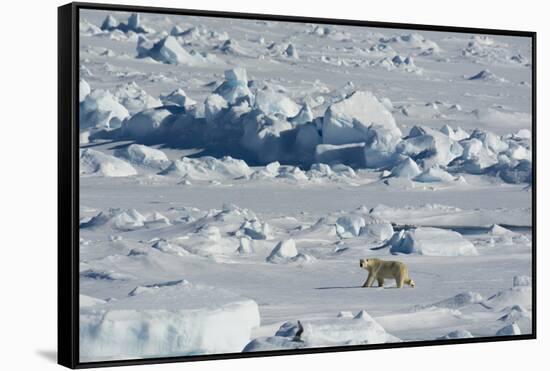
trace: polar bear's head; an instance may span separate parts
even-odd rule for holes
[[[372,258],[370,259],[359,259],[359,266],[362,268],[367,269],[371,268],[377,264],[380,260],[381,259]]]
[[[370,267],[374,264],[376,264],[376,261],[378,261],[378,259],[360,259],[360,267],[366,269],[367,269]]]

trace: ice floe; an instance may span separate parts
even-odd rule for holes
[[[252,329],[260,324],[260,318],[257,304],[252,300],[244,298],[227,291],[211,287],[191,284],[184,280],[171,283],[151,284],[135,289],[126,297],[112,302],[81,308],[79,338],[81,360],[107,360],[123,355],[134,358],[153,357],[160,355],[178,355],[182,356],[203,353],[213,354],[239,352],[249,343]],[[175,337],[186,341],[172,341]]]
[[[456,232],[448,230],[436,228],[428,228],[424,227],[410,230],[403,233],[396,232],[399,238],[392,238],[390,251],[395,254],[399,253],[410,254],[416,254],[432,256],[462,256],[477,255],[478,253],[474,245],[460,234]]]

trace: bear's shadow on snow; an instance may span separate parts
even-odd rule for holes
[[[354,289],[363,288],[363,286],[359,286],[361,285],[357,286],[334,286],[324,287],[320,287],[314,288],[318,290],[336,289]]]
[[[398,289],[398,287],[396,286],[382,286],[384,287],[375,286],[367,288],[368,287],[358,286],[337,286],[321,287],[317,287],[314,289],[321,290],[340,289],[389,289]]]

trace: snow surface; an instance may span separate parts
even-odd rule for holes
[[[527,333],[532,332],[532,134],[530,41],[522,38],[382,29],[200,17],[82,10],[80,26],[80,262],[81,356],[86,360],[154,357],[404,341],[448,339]],[[417,287],[397,290],[389,279],[384,288],[361,288],[367,274],[356,262],[369,257],[405,262]]]

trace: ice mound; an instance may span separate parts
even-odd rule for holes
[[[365,154],[367,167],[377,167],[384,163],[393,153],[396,145],[402,135],[392,115],[382,103],[370,92],[357,91],[343,100],[329,106],[324,115],[322,129],[323,143],[336,145],[365,142]]]
[[[532,155],[531,150],[520,144],[513,142],[508,142],[509,147],[505,153],[508,157],[509,159],[514,160],[527,160],[531,161]]]
[[[458,166],[458,169],[471,174],[483,174],[488,172],[488,169],[498,163],[497,155],[491,150],[480,140],[476,138],[470,138],[472,139],[467,139],[460,142],[463,147],[463,154],[455,161],[450,165]]]
[[[512,162],[500,169],[498,169],[498,174],[502,180],[508,183],[516,184],[521,183],[525,183],[532,184],[532,162],[524,160],[525,161]]]
[[[113,16],[112,15],[108,15],[104,20],[100,28],[104,31],[111,31],[115,29],[116,29],[119,24],[118,20]]]
[[[436,340],[441,340],[458,339],[469,338],[473,338],[473,336],[469,331],[462,329],[458,330],[456,330],[449,333],[443,336],[437,338]]]
[[[517,323],[513,323],[505,326],[500,329],[496,332],[495,336],[506,336],[521,335],[521,331]]]
[[[418,120],[424,120],[441,119],[442,115],[440,109],[440,105],[433,102],[428,102],[423,104],[417,103],[419,104],[411,103],[405,104],[399,107],[401,109],[397,111],[407,117],[414,118]]]
[[[161,170],[167,167],[171,162],[161,150],[155,149],[144,145],[136,144],[131,144],[131,145],[116,150],[114,155],[127,159],[130,163],[150,167]]]
[[[109,270],[108,271],[104,270],[88,269],[87,270],[81,271],[79,275],[80,275],[81,279],[103,280],[108,281],[125,281],[130,280],[136,278],[131,275],[126,274]]]
[[[260,220],[254,219],[252,220],[247,220],[242,224],[240,228],[236,233],[237,236],[243,235],[248,237],[254,240],[263,240],[271,238],[271,227],[267,223],[259,221]]]
[[[532,305],[532,286],[516,286],[509,289],[501,291],[494,295],[488,298],[484,303],[486,306],[495,310],[501,310],[507,307],[516,305],[520,305],[525,308],[529,309]]]
[[[80,176],[89,176],[122,177],[136,175],[137,173],[134,167],[127,162],[113,156],[108,155],[98,151],[90,149],[81,149],[80,152],[80,167],[79,165]]]
[[[446,135],[451,139],[455,141],[460,141],[464,139],[466,139],[471,135],[462,129],[462,128],[458,127],[454,129],[448,125],[445,125],[439,130]]]
[[[293,239],[287,239],[289,240],[284,240],[278,243],[266,259],[267,262],[272,263],[284,263],[288,262],[297,257],[298,253],[295,243]]]
[[[248,79],[246,70],[243,68],[236,68],[231,70],[226,70],[224,73],[225,77],[225,81],[218,87],[214,91],[214,93],[219,95],[232,105],[240,98],[248,97],[252,97],[252,94],[248,87]]]
[[[302,239],[306,240],[333,241],[337,239],[338,237],[335,224],[330,222],[327,218],[320,218],[311,226],[302,228],[291,235],[298,240]]]
[[[236,40],[232,39],[223,40],[223,41],[220,45],[216,46],[217,50],[224,54],[239,57],[252,57],[251,53],[240,45]]]
[[[183,107],[187,109],[198,103],[187,95],[184,90],[179,88],[166,95],[161,95],[160,98],[163,104],[167,106],[174,105]]]
[[[262,168],[256,171],[252,174],[251,178],[256,179],[262,179],[273,178],[279,175],[279,174],[281,167],[280,163],[277,160],[266,165]]]
[[[96,35],[102,33],[102,29],[94,24],[93,24],[86,20],[81,18],[81,19],[79,23],[79,31],[80,35],[85,36],[91,36]]]
[[[528,311],[520,305],[515,305],[513,306],[504,308],[501,312],[502,312],[506,313],[501,317],[498,320],[502,322],[515,322],[524,318],[529,318],[527,319],[531,320],[531,315],[529,311]]]
[[[495,236],[513,236],[517,234],[497,224],[493,224],[489,229],[488,234]]]
[[[480,129],[475,129],[471,134],[470,138],[475,138],[481,141],[486,148],[494,153],[499,153],[505,151],[509,148],[509,145],[498,136],[492,132]]]
[[[419,175],[422,172],[416,163],[409,156],[407,158],[395,166],[391,171],[391,175],[395,177],[399,177],[408,179],[412,179]]]
[[[183,157],[175,161],[167,168],[160,173],[162,175],[176,175],[191,180],[201,180],[205,181],[225,179],[231,179],[250,176],[253,172],[243,160],[234,159],[230,156],[226,156],[220,159],[207,156],[206,157],[196,158]]]
[[[446,171],[441,168],[437,167],[432,167],[425,170],[420,174],[414,178],[415,181],[420,182],[426,183],[437,182],[452,182],[456,178]]]
[[[251,236],[244,232],[244,227],[249,227],[254,228],[257,233],[263,232],[269,235],[270,227],[260,220],[255,213],[247,209],[230,204],[224,204],[222,210],[213,209],[206,212],[195,212],[183,211],[183,220],[187,222],[186,230],[195,233],[212,240],[212,237],[217,238],[219,234],[228,235],[235,235],[235,237],[240,237]],[[232,242],[232,253],[235,249],[235,243],[233,239]]]
[[[195,66],[201,64],[204,59],[200,56],[191,54],[181,45],[179,43],[175,37],[171,36],[166,36],[166,37],[157,42],[152,45],[145,38],[140,38],[137,48],[138,52],[138,58],[150,57],[159,62],[169,64],[178,64],[190,66]]]
[[[311,165],[309,170],[308,171],[308,176],[312,178],[329,177],[334,174],[334,173],[330,165],[324,163],[320,163],[318,162]]]
[[[196,39],[200,37],[201,35],[201,30],[197,27],[193,26],[188,28],[184,30],[180,25],[174,25],[171,30],[170,33],[171,36],[176,36],[185,38],[190,39]]]
[[[299,59],[299,55],[295,46],[291,43],[289,43],[283,52],[283,55],[293,59]]]
[[[377,241],[383,241],[387,240],[393,236],[394,232],[393,226],[389,223],[381,221],[374,221],[372,222],[367,222],[365,226],[361,230],[360,235],[366,237],[371,238]]]
[[[140,213],[134,209],[123,210],[121,209],[109,209],[109,212],[101,212],[86,222],[80,224],[80,228],[95,228],[103,226],[107,226],[122,231],[129,231],[141,228],[145,226],[146,218]]]
[[[515,305],[513,306],[504,308],[501,312],[504,313],[498,320],[500,322],[509,325],[515,324],[518,326],[522,333],[529,334],[527,333],[532,333],[532,324],[533,326],[532,316],[531,312],[527,310],[520,305]]]
[[[193,233],[191,233],[175,241],[189,253],[204,257],[216,259],[219,257],[226,255],[234,255],[235,251],[235,240],[227,237],[223,230],[222,226],[218,227],[215,223],[208,223],[208,222]]]
[[[380,38],[379,42],[388,44],[392,43],[401,44],[409,47],[415,49],[419,49],[425,51],[432,51],[437,53],[441,50],[438,44],[431,40],[427,39],[423,36],[417,33],[407,33],[409,34],[404,34],[387,38]]]
[[[397,144],[396,151],[401,154],[414,158],[416,162],[426,168],[439,165],[444,166],[448,164],[454,159],[462,155],[463,149],[461,145],[440,131],[426,127],[415,126],[411,130],[407,138]]]
[[[483,302],[484,300],[483,296],[479,293],[470,291],[466,292],[460,293],[454,296],[428,305],[415,306],[415,310],[423,309],[432,307],[454,309],[458,309],[474,304],[478,304]]]
[[[532,281],[531,277],[523,275],[519,276],[514,276],[513,279],[513,285],[514,287],[519,286],[530,286],[532,285]]]
[[[106,302],[105,300],[100,299],[85,295],[80,294],[79,297],[79,304],[80,308],[86,307],[90,307],[95,305],[102,304]]]
[[[141,286],[136,287],[128,293],[128,296],[134,296],[146,293],[147,294],[154,294],[156,291],[165,287],[181,285],[189,285],[189,281],[183,279],[181,280],[168,281]]]
[[[161,101],[149,95],[146,91],[142,89],[134,82],[132,82],[118,86],[116,92],[115,90],[114,95],[123,106],[128,110],[130,114],[134,114],[145,109],[150,108],[157,107],[162,105]]]
[[[365,221],[361,216],[355,215],[350,215],[344,216],[338,218],[336,222],[336,230],[338,234],[341,238],[350,238],[359,236],[362,228],[366,226]]]
[[[90,94],[91,90],[90,86],[85,79],[80,79],[79,82],[79,102],[82,103],[89,94]]]
[[[461,171],[473,174],[485,174],[498,176],[506,182],[511,183],[530,183],[532,180],[532,160],[531,143],[529,139],[517,138],[513,135],[509,135],[500,137],[488,131],[475,129],[469,138],[460,142],[464,149],[462,156],[454,160],[450,165],[456,171]]]
[[[305,321],[292,321],[284,323],[279,329],[274,336],[256,339],[252,341],[244,348],[243,352],[320,347],[346,345],[375,344],[392,342],[400,342],[400,339],[386,332],[384,328],[369,315],[365,311],[365,314],[353,318],[345,317],[341,317],[333,319],[311,320]]]
[[[90,92],[80,104],[80,129],[91,128],[116,128],[120,127],[123,120],[129,116],[128,110],[122,105],[118,101],[109,91],[102,90],[97,90]]]
[[[146,218],[146,222],[145,223],[147,227],[152,228],[161,227],[171,225],[171,223],[169,219],[165,216],[160,213],[155,211]]]
[[[255,107],[267,114],[280,114],[286,117],[295,117],[300,111],[300,106],[295,103],[292,99],[281,93],[272,90],[268,88],[269,89],[264,89],[257,92],[255,98]]]
[[[299,59],[299,55],[297,49],[295,45],[291,43],[284,42],[280,43],[274,42],[267,47],[270,56],[275,57],[282,57],[290,59],[295,59],[295,60]]]
[[[206,99],[204,103],[204,112],[206,120],[209,123],[216,124],[217,120],[224,117],[223,115],[228,107],[228,102],[221,96],[217,94],[210,94]]]
[[[125,33],[132,32],[139,34],[142,33],[150,33],[154,31],[141,25],[140,13],[132,13],[129,17],[127,23],[119,22],[112,15],[108,15],[103,22],[101,26],[101,30],[111,32],[117,30]]]
[[[139,112],[132,116],[127,120],[124,123],[122,127],[122,136],[133,139],[149,139],[153,136],[159,134],[164,119],[171,115],[170,111],[161,107],[157,108],[147,109]]]
[[[158,241],[154,242],[155,243],[151,246],[152,248],[167,254],[170,254],[180,256],[184,256],[188,255],[188,252],[183,248],[177,245],[172,244],[167,241],[163,239],[159,239]]]
[[[304,103],[297,114],[289,119],[289,122],[295,126],[305,124],[309,122],[312,122],[314,118],[313,113],[309,104],[305,103]]]
[[[304,342],[296,340],[291,337],[276,336],[267,337],[257,338],[253,340],[246,345],[242,351],[244,352],[267,351],[279,350],[290,349],[295,349],[306,348],[307,346]]]
[[[315,161],[318,163],[322,163],[331,165],[336,164],[343,164],[359,168],[366,167],[365,154],[365,143],[351,143],[349,144],[336,145],[328,144],[320,144],[315,147]]]
[[[295,257],[291,259],[292,262],[297,264],[299,265],[310,264],[315,262],[316,260],[316,258],[310,255],[303,253],[298,253]]]
[[[293,150],[294,138],[292,131],[292,126],[285,118],[265,114],[259,110],[253,110],[244,118],[244,132],[240,140],[241,146],[255,154],[254,160],[261,163],[267,163],[277,161],[296,161]]]
[[[367,64],[370,66],[374,66],[381,67],[389,71],[395,70],[399,70],[411,73],[415,73],[420,75],[424,72],[420,67],[416,66],[414,62],[413,57],[409,55],[407,56],[403,56],[396,53],[392,58],[386,57],[376,61],[371,61]]]
[[[396,66],[400,67],[403,66],[409,68],[413,68],[415,67],[413,58],[411,56],[403,57],[399,55],[397,55],[392,58],[392,63]]]
[[[453,231],[436,228],[422,227],[395,234],[390,241],[391,246],[390,251],[393,254],[403,253],[408,254],[417,254],[431,256],[460,256],[477,255],[478,253],[474,245],[469,241],[463,238],[461,234]]]
[[[299,181],[308,180],[308,178],[306,174],[297,166],[282,166],[279,168],[279,172],[277,176],[279,178],[288,179],[296,181]]]
[[[252,300],[240,297],[230,292],[206,286],[187,284],[162,285],[150,290],[142,290],[134,295],[80,310],[80,357],[82,361],[91,360],[95,361],[116,358],[122,355],[132,358],[141,358],[165,356],[228,353],[240,352],[250,340],[251,329],[260,325],[260,317],[257,304]]]
[[[314,29],[310,31],[310,33],[315,35],[322,36],[327,36],[332,33],[330,32],[332,31],[330,27],[326,26],[318,25],[316,25]]]
[[[515,138],[520,139],[524,139],[531,140],[532,136],[531,130],[527,129],[520,129],[512,136]]]
[[[239,240],[239,246],[237,250],[238,254],[245,255],[250,254],[254,252],[253,244],[252,243],[252,239],[247,237],[241,237]]]
[[[516,61],[512,60],[509,51],[509,46],[498,43],[493,39],[487,36],[474,35],[468,43],[467,46],[460,51],[462,56],[467,58],[476,63],[492,64],[519,63]]]
[[[509,81],[505,79],[496,75],[490,71],[486,69],[485,69],[476,74],[471,76],[467,78],[467,80],[474,81],[480,81],[499,82],[507,82]]]

